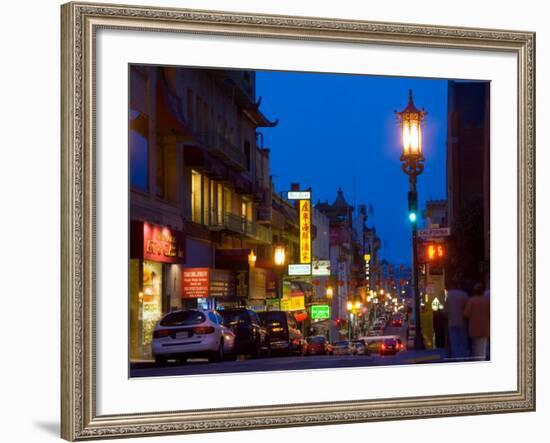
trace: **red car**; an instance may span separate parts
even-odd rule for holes
[[[398,342],[395,338],[388,338],[383,340],[382,344],[380,346],[380,355],[394,355],[400,350],[400,346]]]
[[[307,338],[307,355],[326,355],[331,353],[331,349],[327,340],[324,336],[312,336]]]
[[[403,323],[401,319],[399,318],[394,318],[391,323],[392,327],[401,327]]]

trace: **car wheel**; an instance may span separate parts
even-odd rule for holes
[[[261,345],[260,340],[258,340],[253,344],[253,348],[251,354],[252,358],[256,359],[261,357]]]
[[[167,360],[165,357],[159,356],[155,356],[155,366],[159,367],[163,367],[167,365]]]
[[[224,361],[235,361],[237,359],[237,355],[233,350],[233,352],[225,354],[224,355]]]
[[[214,351],[211,358],[209,358],[209,361],[212,362],[219,362],[223,361],[224,354],[223,349],[223,340],[221,340],[218,346],[218,347],[217,351]]]
[[[267,345],[265,350],[263,352],[263,357],[268,358],[272,357],[271,356],[271,349],[269,345]]]

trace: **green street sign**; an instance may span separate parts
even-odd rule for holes
[[[311,308],[311,318],[314,319],[326,319],[330,318],[330,312],[329,305],[312,305]]]

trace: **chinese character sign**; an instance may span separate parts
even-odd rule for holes
[[[300,212],[300,263],[311,263],[311,200],[300,200],[299,208]]]

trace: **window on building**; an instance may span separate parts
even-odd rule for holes
[[[210,224],[213,225],[217,225],[221,222],[218,219],[218,201],[216,191],[217,186],[218,186],[215,182],[211,180],[210,183],[210,200],[211,204],[210,217]]]
[[[198,223],[202,223],[202,178],[201,174],[193,170],[191,175],[191,201],[192,217],[192,221]]]
[[[202,117],[203,123],[203,131],[206,133],[208,133],[210,129],[209,126],[209,113],[208,106],[205,102],[203,106],[203,119]]]
[[[228,214],[232,213],[232,211],[231,190],[229,188],[225,187],[224,188],[224,210],[226,214]]]
[[[149,126],[148,117],[138,111],[132,110],[130,113],[130,183],[132,188],[146,192],[148,191],[149,145],[149,139],[148,134]]]
[[[248,171],[252,170],[251,169],[251,146],[250,141],[246,140],[245,139],[244,146],[244,152],[246,160],[246,166]]]
[[[202,132],[202,126],[203,122],[201,116],[202,118],[201,112],[202,114],[202,101],[201,99],[197,94],[196,99],[195,110],[197,111],[195,112],[196,118],[196,126],[195,128],[198,132]]]
[[[158,144],[156,152],[156,193],[157,197],[161,198],[174,203],[177,203],[177,178],[178,174],[177,167],[177,154],[175,145]]]
[[[242,218],[247,220],[250,222],[254,221],[253,220],[252,205],[251,201],[247,200],[248,199],[243,198],[241,206],[241,214]]]
[[[224,220],[224,216],[223,195],[223,187],[221,184],[217,184],[217,219],[218,224],[222,224]]]
[[[165,161],[165,145],[159,144],[156,151],[157,156],[156,161],[156,196],[160,198],[165,198],[165,177],[164,173]]]
[[[203,178],[203,223],[206,225],[210,225],[211,221],[210,220],[210,189],[211,183],[209,178],[205,176]]]
[[[219,135],[223,135],[223,124],[221,116],[218,113],[217,122],[216,131]]]
[[[193,93],[191,89],[187,89],[187,114],[188,122],[191,128],[195,127],[194,126],[193,103]]]

